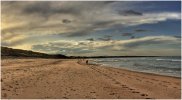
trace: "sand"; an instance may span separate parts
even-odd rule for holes
[[[1,97],[4,99],[49,99],[47,98],[56,99],[116,99],[135,99],[133,98],[142,99],[180,99],[181,93],[181,82],[180,78],[171,77],[152,74],[141,73],[127,70],[101,66],[95,65],[86,65],[84,61],[73,60],[55,59],[1,59],[2,66],[1,73],[2,77],[1,82]]]

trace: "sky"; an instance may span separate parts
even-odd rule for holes
[[[36,51],[51,54],[63,54],[69,56],[181,56],[181,1],[1,1],[1,45],[12,48]]]

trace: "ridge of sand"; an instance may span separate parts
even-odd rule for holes
[[[93,65],[86,65],[84,60],[79,61],[75,59],[67,60],[61,59],[63,60],[57,59],[2,59],[2,66],[1,73],[2,77],[1,82],[2,87],[1,92],[2,92],[1,97],[4,99],[8,98],[9,99],[47,99],[45,98],[58,99],[92,99],[96,98],[99,99],[136,99],[134,98],[141,99],[148,99],[152,98],[157,99],[181,99],[181,79],[179,78],[170,77],[158,75],[149,74],[136,72],[120,69],[108,67]]]

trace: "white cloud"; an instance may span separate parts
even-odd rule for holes
[[[134,50],[133,48],[139,48],[133,53],[140,52],[144,52],[146,49],[142,51],[141,46],[155,45],[164,44],[169,46],[170,49],[171,44],[179,44],[179,40],[176,38],[168,36],[152,36],[127,40],[121,40],[99,41],[74,41],[62,40],[58,41],[60,38],[52,38],[48,36],[51,34],[60,34],[66,36],[81,36],[93,33],[98,30],[103,30],[112,27],[116,25],[127,26],[131,26],[145,24],[157,23],[162,21],[171,20],[180,20],[181,16],[180,12],[163,12],[143,13],[136,16],[131,14],[127,16],[120,14],[114,8],[119,5],[121,9],[126,10],[130,9],[130,6],[134,6],[136,4],[130,2],[129,7],[127,2],[113,3],[115,2],[85,2],[79,1],[75,2],[57,1],[43,1],[15,2],[4,2],[3,0],[2,5],[2,41],[2,45],[7,46],[23,49],[31,49],[32,46],[36,50],[45,52],[52,53],[58,52],[63,53],[69,52],[69,54],[74,54],[74,52],[86,54],[91,53],[96,55],[100,54],[107,55],[103,54],[102,50],[111,51],[115,51],[114,54],[117,55],[121,53],[121,51]],[[168,52],[171,52],[168,54],[172,54],[172,50]],[[65,23],[66,19],[69,23]],[[138,5],[141,2],[137,2]],[[36,47],[41,46],[38,48]]]
[[[178,38],[167,36],[147,36],[149,37],[137,38],[139,39],[123,40],[119,40],[101,41],[71,41],[63,40],[49,43],[45,44],[33,45],[32,48],[33,50],[37,50],[41,52],[45,52],[52,53],[52,52],[57,53],[61,53],[73,55],[78,55],[82,54],[83,55],[89,53],[93,53],[91,54],[98,53],[99,51],[100,55],[103,55],[103,49],[106,53],[107,51],[114,52],[117,54],[119,54],[122,52],[131,52],[132,50],[132,54],[135,54],[137,52],[140,54],[146,54],[146,52],[151,51],[155,52],[153,54],[161,52],[162,55],[168,51],[169,51],[168,54],[171,55],[175,53],[180,54],[180,50],[179,46],[176,50],[176,48],[172,49],[179,52],[174,52],[172,51],[170,46],[177,44],[180,46],[180,41]],[[160,50],[160,49],[157,48],[164,48],[163,47],[166,49],[166,44],[167,46],[167,50],[165,50],[166,52]],[[156,48],[150,49],[147,48],[151,46],[155,46]],[[65,52],[63,52],[59,50],[63,50]]]
[[[121,24],[123,26],[127,26],[138,25],[148,23],[157,23],[161,21],[164,21],[169,19],[176,20],[180,19],[180,13],[170,12],[149,13],[145,13],[140,16],[126,16],[119,14],[118,13],[118,12],[113,9],[117,3],[93,2],[75,2],[57,1],[53,2],[49,1],[50,2],[43,2],[34,1],[30,2],[2,2],[2,34],[12,33],[13,34],[21,33],[24,34],[45,34],[43,35],[50,34],[74,34],[71,36],[77,36],[77,32],[79,36],[81,34],[83,35],[96,30],[107,29],[105,28],[111,27],[115,25]],[[119,2],[120,6],[127,10],[127,2]],[[70,20],[70,23],[63,23],[64,19]],[[129,6],[128,9],[130,9]]]

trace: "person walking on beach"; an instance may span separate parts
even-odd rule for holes
[[[88,60],[86,60],[86,64],[88,64]]]

